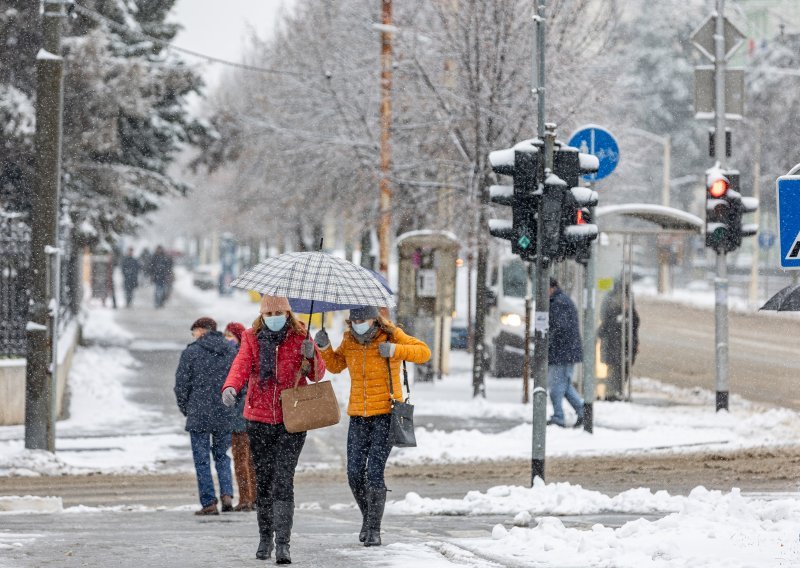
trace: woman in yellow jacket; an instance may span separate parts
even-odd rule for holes
[[[366,546],[381,546],[380,530],[387,492],[384,477],[385,466],[392,447],[389,441],[389,433],[391,406],[387,362],[388,358],[393,384],[393,395],[396,400],[402,400],[403,394],[400,376],[400,367],[403,360],[421,364],[429,360],[431,352],[425,343],[405,333],[381,315],[376,307],[362,307],[350,311],[347,329],[340,346],[334,351],[324,329],[314,337],[329,372],[339,373],[348,368],[351,379],[351,387],[348,408],[350,419],[347,447],[347,470],[349,484],[362,515],[362,527],[358,538]]]

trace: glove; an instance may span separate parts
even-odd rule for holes
[[[380,356],[386,358],[390,358],[394,355],[396,344],[387,342],[379,344],[379,350]]]
[[[236,403],[236,390],[232,387],[228,387],[223,390],[222,395],[222,401],[225,406],[230,407],[234,406]]]
[[[307,359],[313,359],[315,355],[314,343],[311,340],[307,339],[302,341],[301,348],[301,354]]]
[[[327,332],[323,329],[316,333],[314,340],[318,347],[323,350],[327,349],[330,345],[330,341]]]

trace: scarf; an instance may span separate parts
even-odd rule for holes
[[[284,341],[287,335],[289,327],[288,322],[281,330],[274,332],[263,326],[257,335],[259,348],[260,381],[263,382],[274,378],[277,382],[276,372],[277,352],[278,346]]]
[[[351,328],[351,333],[356,342],[362,345],[367,345],[374,339],[378,332],[380,328],[376,325],[374,325],[362,335],[358,334]]]

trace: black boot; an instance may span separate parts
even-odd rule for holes
[[[367,514],[368,506],[365,487],[363,485],[359,487],[351,485],[351,490],[356,501],[362,516],[362,524],[359,535],[359,542],[365,542],[368,530],[367,527]]]
[[[263,507],[259,506],[257,510],[257,516],[260,538],[259,545],[256,554],[256,559],[265,560],[270,558],[273,548],[273,513],[271,507]]]
[[[378,489],[370,488],[367,491],[367,501],[368,505],[367,518],[367,533],[364,546],[381,546],[381,524],[385,506],[387,489],[385,488]]]
[[[276,501],[274,504],[274,518],[275,540],[276,564],[291,564],[290,550],[290,537],[293,524],[294,503],[291,501]]]

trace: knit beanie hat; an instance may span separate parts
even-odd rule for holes
[[[362,321],[370,319],[375,319],[379,316],[379,312],[377,307],[371,306],[361,306],[363,307],[354,308],[350,310],[349,317],[350,321],[355,320]]]
[[[245,330],[245,326],[243,324],[236,322],[231,322],[226,326],[225,331],[231,333],[237,340],[237,341],[241,343],[242,335]]]
[[[261,300],[260,309],[261,313],[278,311],[289,312],[291,308],[287,297],[264,295]]]

